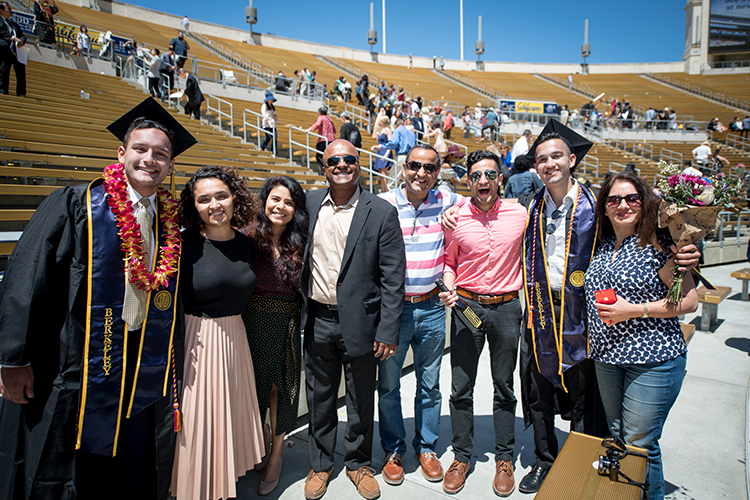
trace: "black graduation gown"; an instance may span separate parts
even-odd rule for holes
[[[87,289],[87,238],[86,185],[63,188],[48,196],[39,207],[27,226],[10,259],[0,290],[0,366],[23,366],[30,363],[34,371],[34,397],[26,406],[5,402],[0,419],[0,499],[76,499],[76,458],[75,447],[85,335]],[[173,459],[175,438],[170,394],[153,405],[157,485],[159,499],[167,499]],[[184,331],[178,324],[175,330],[175,360],[179,377],[182,368]],[[109,499],[118,492],[101,492]],[[183,317],[178,309],[177,318]]]

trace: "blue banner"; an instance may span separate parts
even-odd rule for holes
[[[56,39],[64,44],[75,46],[76,42],[77,36],[80,31],[80,26],[58,21],[55,21]],[[35,35],[33,30],[34,26],[34,15],[25,13],[14,12],[12,20],[16,21],[25,35],[30,36]],[[115,55],[127,57],[125,44],[129,39],[112,34],[110,36]],[[101,32],[93,29],[87,30],[91,40],[91,52],[95,54],[100,53],[101,45],[99,41]]]
[[[505,99],[507,100],[500,100],[500,107],[501,111],[525,113],[543,114],[557,114],[558,110],[558,105],[555,103],[536,101]]]

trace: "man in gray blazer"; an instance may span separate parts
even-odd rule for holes
[[[303,297],[302,322],[305,326],[304,345],[307,401],[309,412],[309,452],[312,469],[305,482],[305,498],[312,500],[322,497],[333,469],[337,426],[337,400],[342,368],[345,376],[347,417],[344,458],[347,474],[361,495],[369,499],[378,498],[380,491],[371,464],[377,360],[390,358],[396,351],[404,302],[405,258],[404,244],[395,208],[387,202],[360,188],[358,183],[360,170],[357,149],[345,139],[330,142],[323,155],[324,173],[331,188],[307,193],[307,206],[310,216],[309,233],[301,284]]]

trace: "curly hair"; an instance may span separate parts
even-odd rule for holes
[[[261,188],[259,194],[260,208],[256,213],[252,226],[243,231],[249,237],[253,254],[270,261],[273,255],[272,224],[266,215],[265,208],[270,193],[276,186],[282,186],[289,190],[294,206],[294,214],[292,219],[287,225],[279,241],[280,258],[282,262],[281,271],[281,276],[285,283],[291,287],[299,286],[303,264],[303,255],[308,233],[309,217],[306,206],[306,196],[304,191],[297,181],[287,176],[279,176],[268,179]]]
[[[237,169],[211,165],[207,165],[200,168],[187,183],[180,196],[179,209],[180,222],[186,230],[198,232],[203,228],[204,224],[195,206],[194,192],[197,182],[203,179],[218,179],[228,187],[233,197],[233,214],[230,222],[232,227],[239,228],[246,226],[259,209],[258,203],[251,193],[244,180],[240,176]]]
[[[602,183],[597,200],[596,210],[599,242],[603,242],[615,234],[611,221],[607,216],[607,200],[613,185],[617,182],[627,182],[634,186],[641,199],[641,209],[635,230],[638,235],[640,247],[644,247],[648,244],[657,244],[658,201],[647,182],[633,172],[625,170],[616,175],[610,176]]]

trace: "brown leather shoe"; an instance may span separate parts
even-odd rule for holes
[[[357,488],[357,491],[365,498],[369,500],[374,500],[380,496],[380,488],[374,476],[375,472],[371,467],[363,466],[355,471],[350,470],[346,468],[347,475]]]
[[[509,496],[514,491],[515,487],[512,462],[508,460],[501,460],[496,462],[496,471],[493,483],[493,490],[498,496],[505,497]]]
[[[417,454],[420,464],[422,473],[425,479],[432,482],[436,482],[442,480],[444,475],[442,465],[434,452],[428,452],[426,453]]]
[[[322,497],[326,491],[328,482],[333,471],[333,467],[327,471],[318,472],[311,470],[306,478],[304,490],[305,498],[309,500],[316,500]]]
[[[396,453],[390,453],[386,458],[385,462],[382,468],[382,476],[387,484],[396,486],[402,484],[404,480],[404,472],[402,464],[402,458],[400,454]]]
[[[454,460],[449,467],[443,479],[443,488],[446,493],[453,494],[458,493],[464,486],[466,478],[470,472],[471,464],[458,461],[459,460]]]

